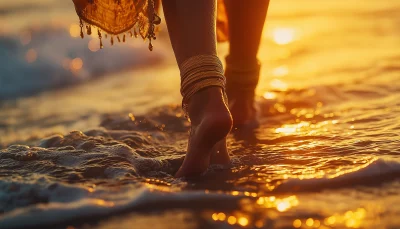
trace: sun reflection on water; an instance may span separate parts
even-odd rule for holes
[[[293,221],[293,227],[298,228],[300,228],[302,224],[301,220],[297,219]]]
[[[107,207],[113,207],[115,206],[114,202],[102,200],[103,199],[96,199],[95,202],[96,205]]]
[[[301,121],[298,119],[295,120],[299,123],[287,124],[283,124],[281,127],[275,128],[275,133],[285,135],[311,135],[329,131],[332,126],[337,124],[340,122],[337,120],[327,120],[316,123],[312,123],[311,121]],[[317,115],[321,112],[317,109],[315,110],[304,109],[300,110],[296,109],[290,109],[290,113],[298,117],[303,117],[306,119],[310,119]],[[287,110],[283,110],[275,104],[274,107],[278,112],[284,112]]]
[[[285,91],[289,88],[288,87],[287,83],[286,83],[281,80],[277,79],[273,79],[270,83],[270,85],[273,89],[281,91]]]
[[[333,226],[337,227],[340,226],[344,226],[347,228],[359,228],[361,227],[367,212],[366,209],[362,208],[357,208],[356,210],[352,211],[347,211],[343,214],[335,214],[324,219],[323,223],[328,226]]]
[[[272,92],[265,92],[263,96],[266,100],[267,99],[271,100],[276,98],[276,93]]]
[[[347,211],[343,214],[335,214],[322,219],[309,218],[303,219],[295,219],[292,224],[294,228],[301,228],[303,225],[309,228],[313,227],[316,228],[333,228],[331,227],[338,228],[360,228],[366,216],[367,211],[363,208],[359,208],[353,211]]]
[[[272,32],[272,39],[273,37],[274,42],[280,45],[285,45],[290,43],[294,41],[296,36],[296,30],[292,28],[275,28]]]
[[[355,166],[351,168],[337,168],[334,173],[327,176],[327,178],[332,179],[337,177],[342,176],[346,174],[353,173],[367,167],[374,162],[380,158],[372,156],[363,157],[361,161],[364,163],[358,166]],[[356,161],[354,161],[354,164],[359,163]]]
[[[289,210],[300,205],[299,199],[297,195],[292,195],[284,197],[270,196],[260,196],[255,199],[244,199],[240,202],[242,207],[240,211],[237,210],[232,212],[210,212],[206,213],[205,217],[211,217],[212,221],[226,224],[243,228],[262,228],[267,225],[269,220],[274,219],[279,214],[286,214],[289,218],[291,214],[295,212]],[[326,214],[323,213],[319,216],[304,216],[304,218],[292,218],[292,221],[289,221],[291,227],[296,228],[361,228],[365,219],[367,214],[367,209],[360,207],[354,210],[348,210],[342,213]],[[233,191],[229,194],[236,194],[243,195],[245,192]],[[252,196],[251,194],[245,196]]]
[[[302,121],[304,122],[302,122],[295,124],[285,124],[281,127],[275,129],[275,133],[288,134],[292,134],[298,132],[299,132],[310,126],[310,122]]]
[[[280,66],[278,67],[273,69],[272,72],[273,75],[278,77],[282,77],[288,74],[289,72],[289,70],[287,66]]]
[[[275,196],[265,197],[259,197],[257,201],[257,203],[260,207],[265,208],[276,208],[279,212],[283,212],[288,210],[293,207],[297,206],[300,203],[295,195],[284,198],[276,198]]]
[[[227,221],[228,223],[228,224],[232,225],[236,223],[237,221],[236,217],[232,216],[229,216]]]
[[[246,227],[252,225],[258,228],[262,228],[264,225],[264,219],[250,217],[251,213],[254,213],[254,211],[258,211],[262,212],[268,209],[273,211],[280,212],[285,212],[299,204],[299,200],[295,195],[282,198],[280,198],[273,196],[261,196],[256,199],[255,203],[251,201],[243,201],[247,199],[244,199],[241,203],[243,211],[236,211],[231,213],[215,212],[211,213],[211,219],[214,221],[225,222],[230,225],[236,225],[242,227]],[[254,196],[250,194],[249,196]]]

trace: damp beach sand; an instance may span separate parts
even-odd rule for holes
[[[231,166],[212,165],[202,178],[191,180],[173,178],[185,155],[189,126],[180,109],[179,75],[168,40],[166,28],[162,27],[152,53],[140,39],[127,38],[126,43],[115,43],[113,47],[103,40],[105,49],[99,50],[98,37],[87,37],[82,41],[79,36],[79,22],[73,10],[72,2],[45,0],[30,2],[23,0],[15,2],[0,3],[0,19],[4,25],[0,30],[0,228],[207,228],[342,228],[391,229],[400,228],[400,178],[400,17],[400,3],[394,0],[378,1],[329,1],[306,0],[300,4],[288,0],[271,3],[259,58],[263,64],[257,100],[261,126],[255,130],[236,129],[227,137],[232,159]],[[222,58],[227,52],[227,44],[220,44],[219,51]]]

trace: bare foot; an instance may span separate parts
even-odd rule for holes
[[[233,119],[233,128],[240,128],[244,127],[251,128],[257,128],[258,124],[256,115],[257,113],[254,102],[254,97],[255,97],[254,93],[248,92],[241,92],[239,90],[228,93],[229,108],[231,112]]]
[[[188,111],[191,122],[191,130],[189,138],[188,148],[186,156],[182,165],[175,176],[178,177],[188,177],[201,175],[204,171],[205,172],[210,164],[211,156],[213,152],[213,147],[219,142],[225,138],[230,131],[232,126],[232,118],[228,108],[224,101],[221,88],[217,87],[210,87],[196,93],[192,96],[189,104]]]
[[[222,140],[215,144],[212,150],[211,160],[211,164],[215,164],[226,165],[230,163],[230,158],[227,147],[226,138],[223,138]]]

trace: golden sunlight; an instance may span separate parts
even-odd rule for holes
[[[230,215],[230,216],[225,214],[225,213],[220,212],[218,213],[214,213],[210,216],[213,220],[214,221],[225,221],[225,219],[227,223],[231,225],[237,224],[243,227],[246,227],[250,223],[249,219],[245,216],[241,215],[241,216]]]
[[[301,123],[293,124],[286,124],[279,128],[276,128],[275,133],[289,134],[293,134],[294,133],[299,132],[303,129],[310,126],[310,123],[308,122],[299,122]]]
[[[312,218],[308,218],[306,221],[306,225],[309,227],[312,227],[314,224],[314,220]]]
[[[95,202],[97,205],[102,206],[109,207],[113,207],[115,204],[114,203],[110,201],[106,201],[101,199],[96,199]]]
[[[292,28],[277,28],[273,30],[272,35],[274,42],[280,45],[285,45],[290,43],[294,41],[295,39],[296,31]]]
[[[272,72],[273,75],[279,77],[281,77],[286,75],[290,72],[289,71],[287,66],[279,66],[281,67],[274,68]]]
[[[300,219],[297,219],[293,221],[293,227],[298,228],[300,228],[302,224]]]
[[[276,93],[272,92],[265,92],[263,96],[266,100],[267,99],[271,100],[276,98]]]
[[[277,89],[275,90],[286,91],[288,87],[288,85],[286,83],[280,80],[276,79],[272,80],[270,84],[272,88]]]
[[[242,226],[247,226],[249,222],[249,220],[248,219],[244,217],[240,217],[238,220],[238,224]]]
[[[226,219],[226,215],[223,213],[221,212],[217,214],[217,216],[218,220],[223,221]]]
[[[324,223],[325,225],[330,226],[344,226],[348,228],[357,228],[361,227],[367,212],[364,208],[359,208],[354,211],[348,211],[343,214],[335,214],[326,218],[325,217]]]
[[[281,212],[283,212],[289,209],[290,208],[290,204],[287,202],[282,202],[277,205],[277,210]]]
[[[229,216],[227,221],[228,223],[228,224],[232,225],[236,223],[237,221],[236,217],[234,216]]]
[[[258,198],[256,203],[261,207],[264,208],[276,208],[279,212],[283,212],[288,210],[293,207],[298,205],[299,203],[299,201],[297,197],[295,196],[291,196],[284,198],[277,198],[273,196],[269,197],[260,197]]]

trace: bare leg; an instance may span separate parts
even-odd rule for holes
[[[268,8],[269,0],[253,0],[249,1],[231,0],[225,0],[226,9],[228,13],[230,45],[229,54],[227,58],[227,67],[226,71],[227,83],[227,90],[230,108],[233,118],[235,127],[245,125],[255,119],[254,98],[259,75],[259,67],[257,55]]]
[[[224,139],[231,129],[232,123],[232,118],[223,97],[223,88],[217,87],[207,87],[195,93],[190,99],[188,105],[188,112],[192,127],[189,139],[188,150],[184,161],[176,176],[178,177],[199,175],[207,169],[210,163],[213,148],[216,144]],[[186,0],[163,0],[163,6],[172,45],[178,65],[180,66],[185,60],[198,55],[216,55],[215,15],[216,7],[215,0],[190,1]]]

